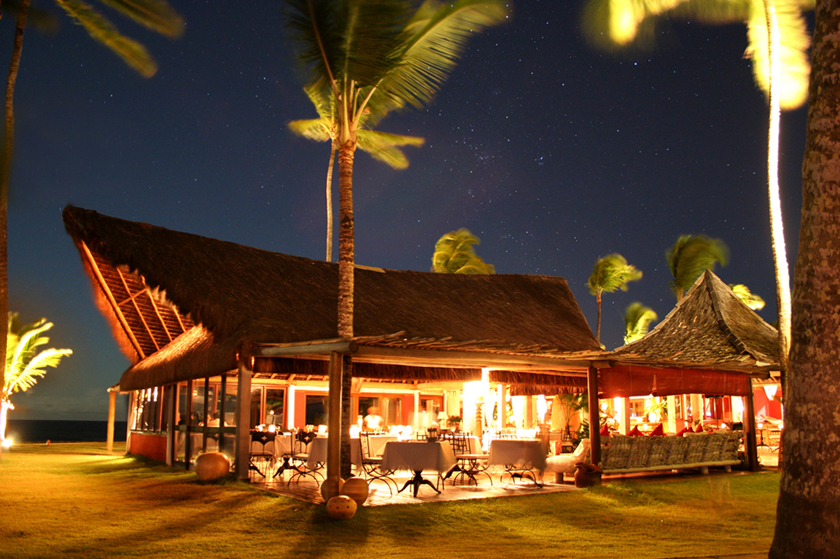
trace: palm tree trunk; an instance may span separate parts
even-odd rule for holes
[[[356,144],[353,139],[339,147],[339,210],[340,218],[339,241],[339,273],[337,318],[338,326],[338,336],[342,338],[353,338],[354,272],[354,228],[352,186],[354,155]],[[343,426],[349,426],[348,420],[351,406],[352,365],[349,356],[345,355],[343,359],[341,386],[341,396],[330,393],[329,398],[341,397],[341,417],[334,422],[330,419],[330,444],[340,444],[340,464],[327,464],[327,472],[339,472],[342,477],[349,477],[351,461],[349,432]]]
[[[840,130],[840,119],[835,104],[840,95],[840,38],[836,31],[840,26],[840,2],[836,0],[817,1],[814,34],[806,150],[803,165],[803,201],[799,248],[794,278],[791,350],[789,362],[784,430],[785,466],[781,480],[774,540],[768,557],[775,559],[785,559],[836,557],[840,542],[840,448],[836,441],[835,428],[840,412],[840,399],[831,388],[840,385],[840,338],[836,335],[840,327],[840,230],[840,213],[836,210],[840,197],[840,152],[836,148]]]
[[[775,78],[778,74],[778,55],[779,33],[773,0],[764,0],[768,35],[769,82],[768,91],[770,109],[769,116],[768,151],[768,189],[771,223],[771,234],[777,289],[777,303],[779,323],[780,366],[782,375],[783,395],[786,394],[786,376],[790,347],[791,309],[790,278],[786,253],[778,171],[779,157],[780,113],[779,102],[775,90]]]
[[[339,215],[340,220],[339,237],[339,274],[338,297],[338,336],[342,338],[349,338],[353,336],[354,269],[354,222],[352,192],[353,167],[355,147],[355,141],[350,141],[341,146],[339,150]]]
[[[326,199],[327,221],[326,252],[326,261],[331,263],[332,257],[333,233],[333,219],[332,196],[332,181],[335,157],[336,150],[331,141],[331,150],[326,181]]]
[[[2,364],[2,375],[0,375],[0,394],[5,389],[5,375],[8,328],[8,222],[7,214],[8,208],[8,198],[14,149],[14,118],[13,101],[15,85],[19,67],[22,50],[22,44],[30,0],[22,0],[17,18],[16,29],[10,66],[8,75],[5,102],[5,131],[3,151],[0,161],[0,322],[3,326],[3,331],[0,335],[0,353],[3,357]]]
[[[601,292],[596,293],[597,312],[597,316],[596,339],[600,345],[601,321],[601,305],[602,299]]]

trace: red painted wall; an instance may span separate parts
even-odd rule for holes
[[[136,432],[132,432],[130,436],[130,444],[129,453],[131,454],[144,456],[154,460],[165,462],[166,458],[166,443],[167,439],[166,435],[158,435]]]

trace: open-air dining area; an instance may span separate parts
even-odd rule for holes
[[[706,271],[675,308],[649,335],[614,351],[601,350],[563,278],[507,275],[463,276],[362,268],[356,269],[355,316],[357,335],[350,339],[334,338],[336,266],[112,218],[71,206],[63,214],[104,309],[134,362],[112,390],[130,394],[127,451],[191,470],[203,455],[222,454],[233,476],[271,490],[320,502],[322,489],[352,476],[366,481],[372,505],[568,490],[617,476],[760,469],[759,450],[772,452],[773,418],[782,414],[770,389],[778,386],[776,330],[747,308],[717,276]],[[455,311],[472,300],[470,315]]]

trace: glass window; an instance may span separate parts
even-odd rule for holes
[[[357,414],[363,417],[369,413],[369,409],[375,407],[379,407],[379,398],[373,397],[364,397],[360,396],[358,399],[358,410]]]
[[[306,398],[305,421],[306,425],[315,425],[315,426],[328,423],[328,406],[327,408],[328,397],[324,395],[307,395]]]
[[[262,416],[262,388],[252,388],[250,406],[250,428],[253,429],[263,422],[259,420]]]
[[[279,427],[285,426],[285,389],[265,388],[265,423],[277,425]]]

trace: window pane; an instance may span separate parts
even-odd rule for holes
[[[315,426],[328,423],[327,406],[327,396],[315,395],[306,395],[306,408],[305,421],[306,425],[313,425]]]
[[[273,424],[281,427],[285,425],[285,389],[277,389],[265,388],[265,424]]]

